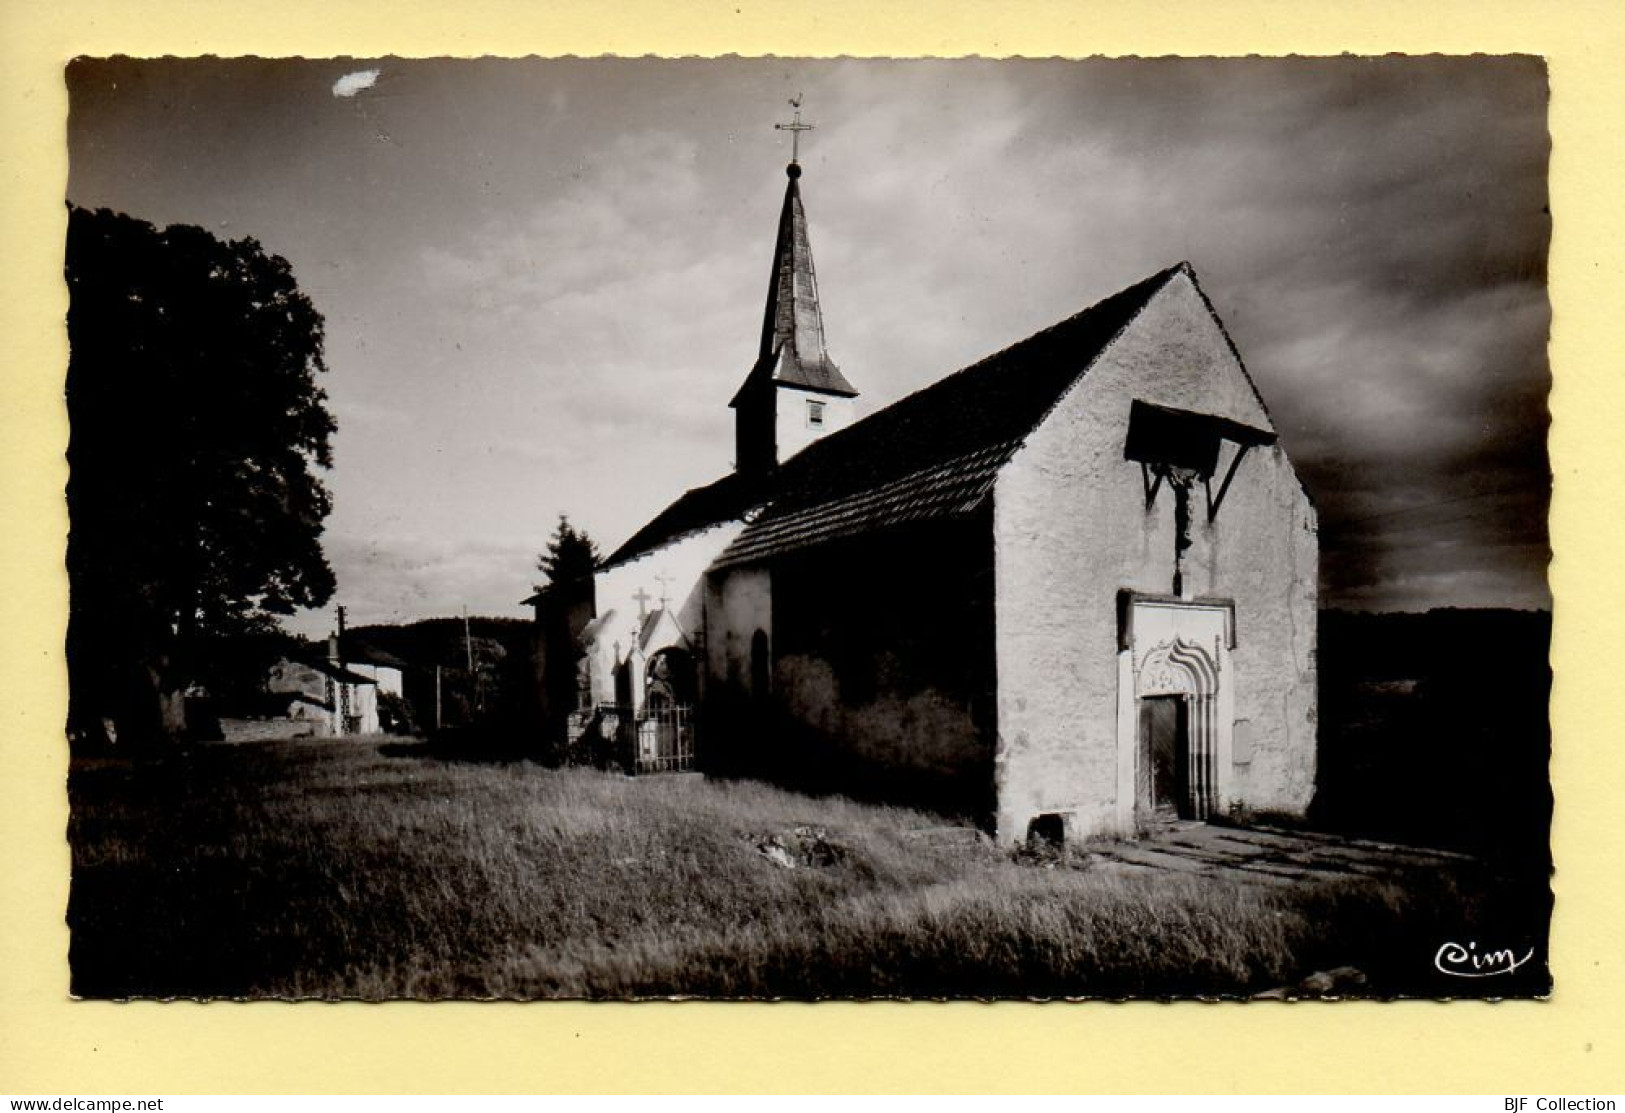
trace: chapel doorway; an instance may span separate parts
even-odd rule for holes
[[[1145,818],[1191,818],[1189,704],[1182,695],[1147,696],[1140,700],[1139,742],[1136,778],[1136,810]]]
[[[1232,794],[1232,737],[1236,673],[1230,662],[1235,630],[1232,604],[1223,600],[1188,600],[1124,593],[1120,598],[1116,821],[1127,830],[1158,817],[1204,821],[1223,810]]]

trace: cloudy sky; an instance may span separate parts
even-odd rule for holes
[[[805,94],[804,190],[831,354],[874,410],[1176,261],[1190,260],[1232,334],[1321,510],[1324,603],[1365,609],[1546,605],[1547,82],[1537,61],[1480,59],[1079,61],[241,60],[81,61],[70,67],[70,201],[258,241],[287,260],[327,321],[328,390],[339,425],[326,548],[354,623],[459,613],[522,614],[537,552],[563,512],[610,550],[682,490],[731,468],[731,396],[753,361],[788,151],[786,98]],[[325,633],[330,616],[305,615],[298,629]]]

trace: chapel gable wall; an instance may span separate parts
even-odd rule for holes
[[[1133,805],[1121,788],[1119,746],[1119,592],[1171,593],[1175,540],[1171,493],[1165,485],[1148,510],[1140,465],[1123,458],[1128,416],[1134,400],[1222,417],[1270,432],[1269,419],[1188,275],[1173,277],[1062,400],[1002,472],[995,488],[994,536],[997,594],[999,836],[1006,841],[1023,838],[1031,818],[1046,812],[1068,816],[1074,833],[1129,833]],[[1228,770],[1236,803],[1301,812],[1312,792],[1315,751],[1315,628],[1318,554],[1315,515],[1283,451],[1275,446],[1251,449],[1211,526],[1200,484],[1193,491],[1192,545],[1184,560],[1185,594],[1234,600],[1237,643],[1232,655],[1234,718],[1247,723],[1248,760]]]

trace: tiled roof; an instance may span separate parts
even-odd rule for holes
[[[784,464],[771,480],[771,499],[765,511],[736,538],[716,563],[723,566],[746,563],[826,541],[900,523],[969,513],[983,503],[1000,468],[1122,329],[1173,275],[1189,268],[1180,263],[1114,295],[1076,315],[810,445]]]
[[[603,568],[622,563],[701,530],[746,517],[751,508],[764,507],[718,559],[718,565],[736,565],[890,525],[970,513],[983,503],[1004,463],[1123,328],[1173,275],[1189,268],[1184,263],[1150,277],[1045,330],[905,398],[863,420],[814,442],[790,459],[759,486],[733,474],[684,494],[606,559]]]
[[[689,490],[638,531],[600,564],[601,569],[621,564],[690,535],[722,523],[740,519],[747,510],[761,501],[761,486],[746,481],[737,474],[730,474],[708,485]]]
[[[375,685],[376,681],[372,678],[349,671],[340,665],[319,657],[309,657],[290,661],[291,663],[303,665],[335,680],[345,683]]]
[[[980,505],[994,483],[999,469],[1020,442],[992,444],[960,457],[937,462],[914,473],[859,490],[843,497],[783,512],[771,510],[734,540],[717,563],[721,565],[739,564],[883,526],[968,513]]]
[[[344,660],[351,663],[406,670],[412,667],[401,658],[368,642],[347,637],[343,642],[343,652]]]

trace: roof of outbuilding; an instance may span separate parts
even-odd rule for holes
[[[1178,273],[1191,273],[1183,262],[1158,273],[1045,330],[905,398],[859,422],[815,442],[785,463],[772,479],[771,501],[759,518],[747,526],[722,555],[718,565],[740,564],[889,525],[968,513],[982,504],[1002,467],[1072,385],[1163,285]]]
[[[342,652],[344,660],[349,663],[396,669],[404,671],[411,667],[407,662],[398,656],[363,640],[347,637],[342,640]]]
[[[283,663],[304,666],[331,678],[345,683],[375,685],[376,681],[372,678],[351,671],[326,659],[314,657],[295,657],[285,658]]]

